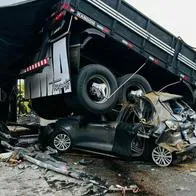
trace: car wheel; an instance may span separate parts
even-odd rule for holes
[[[152,89],[149,83],[143,76],[136,74],[131,78],[130,78],[132,74],[127,74],[123,76],[118,78],[118,86],[122,85],[126,80],[128,80],[126,84],[124,84],[119,92],[120,96],[120,102],[124,102],[129,101],[130,95],[130,94],[135,93],[141,93],[139,94],[150,92]]]
[[[171,152],[164,148],[160,146],[156,146],[152,151],[152,159],[156,165],[160,166],[161,167],[166,167],[170,165],[172,163],[173,159],[173,154]]]
[[[54,148],[60,152],[66,152],[70,150],[71,148],[72,143],[70,135],[67,132],[63,131],[55,131],[52,135],[50,139],[50,146]]]
[[[99,114],[104,113],[105,113],[113,108],[112,107],[116,104],[118,97],[118,93],[114,94],[111,98],[109,98],[112,93],[117,89],[117,82],[115,77],[110,70],[103,66],[102,65],[92,64],[93,65],[88,65],[82,68],[79,73],[78,75],[76,87],[76,92],[79,103],[83,107],[87,110],[91,112]]]

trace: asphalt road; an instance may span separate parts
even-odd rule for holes
[[[177,165],[165,168],[160,168],[149,162],[137,162],[139,161],[129,162],[111,158],[107,158],[102,156],[76,152],[62,155],[58,157],[61,161],[63,161],[68,165],[72,167],[73,171],[81,171],[87,174],[95,176],[100,180],[109,186],[110,185],[119,185],[124,186],[137,185],[141,192],[133,194],[132,191],[126,192],[126,195],[145,195],[156,196],[154,195],[166,196],[170,195],[175,196],[180,196],[184,195],[189,196],[195,196],[196,190],[196,160],[192,159]],[[26,162],[24,162],[16,166],[11,166],[6,163],[0,163],[0,196],[6,196],[29,195],[60,196],[71,195],[69,196],[84,195],[93,195],[92,192],[88,192],[90,185],[76,179],[58,174],[54,172],[48,171]],[[122,192],[111,192],[104,195],[122,195]],[[80,164],[81,160],[89,161],[89,164],[85,165]],[[99,193],[99,189],[96,189],[95,193]]]

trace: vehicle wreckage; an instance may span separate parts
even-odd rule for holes
[[[196,113],[183,101],[182,96],[178,95],[161,92],[151,92],[141,96],[134,95],[131,99],[129,103],[122,104],[122,108],[118,113],[116,121],[99,120],[96,118],[93,120],[86,117],[78,116],[73,116],[61,119],[60,119],[55,123],[49,124],[41,134],[44,141],[45,145],[50,145],[61,152],[66,152],[72,148],[76,148],[93,151],[125,158],[138,157],[147,158],[151,158],[156,165],[164,167],[169,166],[179,156],[185,155],[196,147]]]
[[[135,106],[128,111],[129,113],[132,109],[141,128],[138,130],[137,135],[144,138],[152,139],[154,147],[152,149],[152,159],[157,165],[162,166],[166,166],[170,165],[177,155],[181,155],[192,150],[196,145],[196,129],[195,125],[196,119],[196,113],[183,101],[182,96],[178,95],[160,92],[151,92],[142,97],[136,99]]]
[[[115,120],[108,120],[102,116],[87,116],[75,115],[60,119],[56,122],[43,127],[32,125],[27,127],[35,131],[24,134],[9,132],[5,124],[1,122],[0,133],[1,140],[5,140],[11,144],[17,146],[23,145],[30,142],[37,142],[39,136],[39,142],[44,146],[50,146],[61,152],[66,152],[72,148],[76,148],[82,150],[87,150],[93,152],[125,158],[133,158],[137,157],[147,159],[151,158],[156,165],[164,167],[168,166],[174,162],[177,158],[185,155],[196,147],[196,113],[183,101],[182,96],[178,95],[161,92],[151,92],[144,95],[135,94],[133,93],[128,102],[120,104],[121,109],[117,112],[117,116]]]

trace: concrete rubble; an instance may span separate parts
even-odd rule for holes
[[[0,161],[7,163],[10,166],[14,166],[13,169],[16,167],[21,171],[18,173],[23,173],[27,168],[31,167],[31,169],[36,170],[39,168],[43,168],[44,174],[44,178],[49,185],[56,188],[54,189],[58,192],[68,188],[70,192],[66,195],[82,196],[80,195],[104,195],[110,192],[122,192],[124,196],[126,192],[139,192],[139,188],[135,185],[131,185],[129,186],[123,187],[119,185],[113,186],[115,185],[110,185],[105,181],[96,176],[91,175],[83,171],[76,170],[71,166],[64,162],[55,159],[49,154],[54,154],[54,151],[50,151],[51,147],[48,151],[42,152],[40,151],[37,146],[33,147],[26,148],[18,147],[14,147],[4,141],[1,141],[1,145],[5,147],[8,152],[0,153]]]

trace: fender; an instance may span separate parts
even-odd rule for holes
[[[90,41],[95,37],[99,37],[104,39],[105,38],[105,34],[96,29],[92,28],[89,28],[85,30],[81,33],[82,36],[85,35],[83,42],[81,44],[81,49],[83,49],[89,42]]]
[[[104,39],[105,38],[105,34],[96,29],[92,28],[87,28],[89,29],[86,29],[80,33],[80,37],[82,41],[79,43],[77,39],[76,40],[75,44],[71,45],[70,46],[70,62],[73,73],[74,72],[78,73],[78,72],[80,68],[80,54],[81,50],[85,48],[88,44],[89,42],[95,38],[100,38]]]
[[[89,28],[85,30],[81,33],[84,34],[82,33],[86,33],[93,36],[94,35],[101,36],[99,37],[105,38],[105,34],[102,32],[96,29],[92,28]]]

